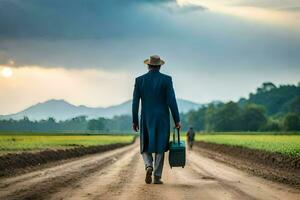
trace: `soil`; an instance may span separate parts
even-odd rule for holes
[[[14,175],[28,170],[27,168],[31,167],[40,166],[51,162],[68,159],[79,157],[90,154],[93,154],[106,151],[111,150],[122,147],[129,144],[113,144],[109,145],[94,146],[86,147],[82,146],[73,148],[65,149],[49,149],[41,151],[32,152],[12,153],[5,154],[0,156],[0,177]]]
[[[300,190],[285,184],[277,183],[254,175],[222,162],[217,161],[203,154],[200,147],[187,152],[187,165],[183,168],[174,168],[170,169],[166,154],[165,165],[162,178],[164,185],[145,184],[145,170],[142,158],[139,152],[139,146],[138,141],[131,145],[104,152],[66,160],[65,162],[54,165],[45,164],[46,167],[12,177],[4,177],[0,178],[0,199],[10,200],[15,199],[49,199],[58,200],[62,199],[67,200],[97,200],[95,199],[112,200],[126,199],[135,200],[168,200],[185,199],[224,200],[228,199],[233,200],[252,200],[256,199],[269,200],[276,200],[280,199],[289,200],[298,200],[300,195]]]
[[[261,150],[247,148],[243,147],[203,142],[196,142],[196,150],[203,155],[230,165],[249,172],[256,175],[272,180],[291,185],[297,188],[300,188],[300,157],[295,156],[295,157],[286,155],[279,153],[274,153]]]

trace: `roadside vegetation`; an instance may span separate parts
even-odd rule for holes
[[[25,151],[39,150],[50,149],[63,149],[81,146],[87,147],[90,146],[107,145],[119,143],[123,144],[132,142],[135,136],[133,135],[60,135],[4,135],[0,135],[0,152]]]
[[[212,103],[202,107],[197,110],[193,110],[187,113],[181,115],[182,123],[184,125],[183,129],[187,129],[190,126],[199,131],[247,131],[279,132],[300,131],[300,84],[296,85],[283,85],[277,86],[270,82],[262,83],[262,87],[257,88],[256,94],[251,92],[248,99],[242,98],[236,102],[231,101],[226,103]]]
[[[251,149],[255,149],[264,150],[270,152],[276,152],[292,156],[300,156],[300,135],[247,135],[244,133],[240,133],[238,136],[237,132],[235,135],[221,134],[196,134],[196,140],[206,142],[219,144],[223,144],[233,146],[246,147]]]

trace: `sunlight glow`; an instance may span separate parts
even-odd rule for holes
[[[134,78],[123,72],[113,72],[96,69],[77,69],[49,68],[38,66],[20,66],[13,69],[13,76],[9,78],[0,78],[0,98],[1,102],[0,109],[0,114],[7,114],[17,112],[33,104],[51,99],[64,99],[69,102],[76,105],[82,105],[82,104],[93,107],[102,106],[104,107],[121,103],[131,98]],[[8,67],[6,66],[0,66],[0,74],[3,75],[2,67]]]
[[[13,74],[13,72],[11,68],[9,67],[3,67],[2,72],[2,76],[6,78],[8,78],[12,76]]]

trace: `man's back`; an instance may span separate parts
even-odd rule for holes
[[[194,141],[195,137],[195,133],[193,129],[189,129],[187,134],[189,142],[190,141]]]
[[[150,70],[149,72],[137,78],[136,79],[133,98],[133,122],[138,124],[138,116],[139,100],[141,99],[142,106],[141,113],[141,121],[140,125],[141,133],[141,139],[143,143],[141,147],[141,152],[147,151],[148,152],[163,152],[168,150],[168,138],[170,130],[169,112],[169,108],[170,108],[175,123],[180,121],[179,118],[179,114],[171,77],[167,75],[160,73],[159,70]]]
[[[168,104],[167,91],[169,85],[171,81],[171,77],[161,73],[157,70],[152,70],[147,73],[137,78],[141,94],[142,110],[142,112],[148,115],[155,115],[153,116],[154,118],[157,114],[159,118],[159,116],[168,114],[169,110]]]

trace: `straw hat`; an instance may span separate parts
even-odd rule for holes
[[[153,66],[161,65],[165,64],[165,61],[161,60],[161,58],[157,55],[152,55],[154,56],[150,56],[150,59],[146,59],[144,62],[145,64],[150,65],[155,65]]]

